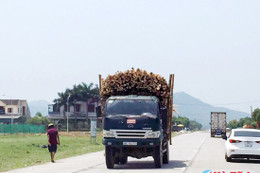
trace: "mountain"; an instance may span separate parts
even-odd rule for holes
[[[184,92],[177,92],[179,93],[174,93],[173,100],[173,102],[175,106],[174,108],[175,108],[179,116],[184,116],[190,119],[191,120],[195,120],[203,125],[203,127],[209,127],[210,117],[210,113],[213,112],[226,112],[227,117],[227,121],[231,119],[238,119],[246,117],[250,117],[250,114],[238,111],[237,111],[222,107],[216,107],[203,102],[200,100],[191,96]]]
[[[39,100],[37,101],[33,101],[28,103],[30,109],[31,115],[32,117],[36,115],[37,112],[39,112],[44,116],[48,115],[48,104],[50,103],[44,100]]]

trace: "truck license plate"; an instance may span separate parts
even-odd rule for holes
[[[252,147],[252,141],[245,141],[245,147]]]
[[[123,145],[137,145],[137,142],[123,142]]]
[[[127,119],[127,124],[136,124],[136,119]]]

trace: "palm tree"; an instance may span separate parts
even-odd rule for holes
[[[56,104],[63,105],[65,106],[67,103],[67,99],[70,94],[69,104],[75,104],[75,101],[83,101],[87,102],[91,100],[98,100],[99,98],[99,90],[98,86],[91,83],[89,85],[83,82],[82,83],[77,85],[73,85],[73,88],[71,89],[66,89],[65,92],[58,92],[58,98],[54,99],[54,103]]]

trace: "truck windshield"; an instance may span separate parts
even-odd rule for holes
[[[150,114],[155,115],[157,114],[158,106],[157,102],[152,100],[131,99],[124,99],[126,100],[120,99],[115,99],[111,100],[108,100],[107,104],[106,105],[106,114],[113,115],[120,114],[135,115]]]

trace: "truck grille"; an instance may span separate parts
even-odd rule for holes
[[[116,137],[117,138],[131,138],[129,139],[134,138],[146,138],[146,133],[147,135],[148,130],[112,130],[115,131]]]

